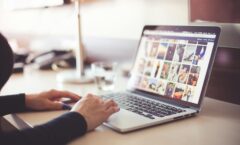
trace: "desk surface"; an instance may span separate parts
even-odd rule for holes
[[[240,142],[240,106],[212,99],[205,97],[202,110],[197,116],[186,119],[173,122],[152,127],[124,134],[116,132],[104,126],[99,127],[93,131],[88,133],[84,136],[70,143],[72,145],[78,144],[87,145],[139,145],[144,145],[148,144],[153,145],[157,144],[170,145],[177,145],[181,144],[188,145],[207,145],[205,144],[214,145],[238,145]],[[91,92],[98,94],[99,92],[94,84],[83,85],[63,84],[58,84],[56,80],[56,73],[52,72],[34,72],[29,76],[24,76],[20,74],[12,76],[10,80],[4,88],[2,93],[4,94],[24,92],[37,92],[51,88],[60,89],[66,89],[82,95]],[[25,127],[34,126],[48,121],[64,113],[64,111],[54,111],[50,112],[35,112],[14,114],[5,116],[4,118],[17,128],[21,129]],[[117,87],[118,90],[122,90],[126,79],[120,78]]]

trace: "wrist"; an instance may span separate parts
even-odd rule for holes
[[[86,124],[86,131],[90,131],[91,130],[90,127],[90,123],[88,118],[87,115],[86,115],[82,112],[77,111],[75,110],[71,110],[70,112],[78,114],[83,118]]]
[[[29,102],[28,104],[29,101],[29,95],[25,94],[25,108],[29,108],[28,107]]]
[[[32,98],[33,95],[27,94],[25,94],[25,95],[25,106],[27,109],[31,109],[31,104],[33,96]]]

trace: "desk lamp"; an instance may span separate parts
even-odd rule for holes
[[[84,68],[84,49],[82,41],[81,26],[80,8],[80,1],[82,0],[75,0],[75,9],[77,17],[77,48],[75,53],[76,59],[76,70],[75,70],[71,72],[65,72],[58,74],[57,79],[59,82],[66,83],[89,83],[93,82],[93,77],[87,76],[85,75]]]

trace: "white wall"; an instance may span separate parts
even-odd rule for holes
[[[188,24],[188,0],[95,0],[95,1],[84,3],[81,8],[82,18],[82,29],[84,37],[104,37],[134,39],[138,39],[140,35],[142,27],[146,24],[183,24]],[[74,23],[75,18],[73,5],[56,8],[43,9],[14,11],[7,11],[2,9],[4,0],[0,0],[0,31],[21,34],[56,36],[74,36],[76,29]]]
[[[188,0],[90,0],[90,2],[83,3],[81,7],[82,19],[82,28],[84,43],[89,58],[105,60],[125,60],[133,57],[138,44],[138,40],[140,36],[142,29],[145,24],[161,24],[184,25],[188,24]],[[4,32],[8,36],[17,36],[21,47],[27,48],[38,51],[46,51],[55,48],[61,49],[71,48],[75,48],[76,24],[75,26],[76,16],[74,12],[74,5],[44,9],[25,10],[11,11],[3,9],[3,2],[8,0],[0,0],[0,31]]]

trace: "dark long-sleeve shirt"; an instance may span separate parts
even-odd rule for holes
[[[87,130],[87,125],[85,120],[83,116],[76,112],[69,112],[47,123],[37,126],[36,127],[18,131],[7,133],[1,133],[0,131],[0,144],[3,145],[61,145],[65,144],[74,139],[85,134]],[[19,95],[1,96],[0,99],[0,116],[12,113],[24,111],[26,110],[25,105],[25,95],[23,94],[17,94]]]

